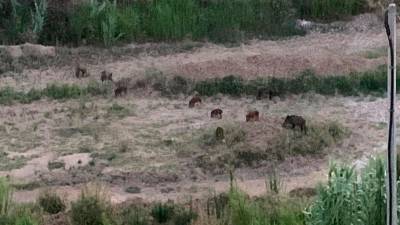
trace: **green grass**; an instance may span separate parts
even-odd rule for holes
[[[12,202],[12,189],[8,182],[7,182],[5,178],[0,178],[0,215],[7,215],[10,209]]]
[[[237,76],[228,76],[221,79],[219,78],[200,81],[195,84],[194,90],[201,94],[201,95],[210,96],[220,93],[233,96],[250,95],[257,95],[257,90],[262,89],[271,90],[275,96],[283,96],[287,94],[298,94],[310,92],[313,92],[324,95],[331,95],[340,94],[346,96],[353,96],[363,94],[372,94],[381,95],[385,92],[387,85],[387,79],[386,68],[382,66],[373,71],[354,73],[347,75],[318,76],[311,71],[304,71],[299,75],[292,79],[274,78],[267,79],[245,80]]]
[[[328,185],[320,187],[317,198],[307,211],[307,224],[311,225],[340,224],[346,225],[349,224],[384,225],[386,220],[385,181],[385,165],[382,159],[371,159],[367,167],[358,175],[353,168],[346,166],[342,166],[332,165],[329,175]]]
[[[98,82],[91,82],[85,87],[81,87],[77,85],[63,84],[51,84],[42,90],[32,89],[28,92],[18,91],[10,87],[6,87],[0,90],[0,105],[8,105],[12,104],[16,102],[24,104],[28,104],[34,101],[39,100],[43,98],[47,98],[57,100],[77,99],[82,97],[89,96],[105,96],[111,93],[111,86],[102,85]]]
[[[22,43],[30,39],[37,40],[43,44],[85,44],[85,43],[108,46],[121,42],[144,41],[175,41],[187,39],[196,40],[210,40],[216,42],[238,42],[253,38],[259,38],[263,39],[304,34],[295,28],[294,18],[306,18],[325,21],[345,18],[366,11],[366,0],[222,0],[217,1],[181,0],[136,1],[119,6],[116,1],[110,0],[102,1],[96,0],[83,2],[69,10],[64,10],[63,6],[37,9],[21,0],[12,0],[11,3],[0,4],[6,10],[0,10],[0,17],[5,19],[0,21],[0,28],[5,29],[5,35],[0,36],[1,41],[8,44],[13,43]]]
[[[79,199],[71,204],[71,211],[70,216],[72,225],[108,225],[111,219],[111,204],[107,197],[106,193],[103,187],[96,185],[91,187],[87,187],[83,189],[79,198]]]
[[[38,199],[38,202],[41,208],[47,213],[52,214],[56,214],[62,212],[66,209],[65,201],[54,192],[48,190],[41,193]]]
[[[29,159],[29,158],[22,156],[15,157],[12,159],[8,158],[7,154],[2,152],[0,152],[0,171],[8,171],[10,170],[22,168],[26,163]]]
[[[385,162],[379,158],[374,158],[369,161],[366,167],[357,172],[351,167],[345,165],[331,164],[328,174],[328,180],[326,184],[320,185],[316,196],[311,198],[288,197],[282,191],[277,175],[266,183],[268,191],[260,197],[252,198],[238,188],[232,175],[230,191],[208,199],[204,208],[200,206],[196,212],[192,210],[192,201],[188,202],[185,206],[171,202],[150,204],[137,202],[132,202],[113,207],[104,189],[97,186],[93,189],[85,188],[79,198],[71,204],[71,209],[66,213],[67,217],[60,217],[62,224],[81,225],[106,225],[110,224],[121,225],[141,225],[160,224],[179,225],[202,224],[215,225],[220,224],[243,225],[361,225],[384,225],[386,217],[385,184]],[[37,210],[35,205],[20,205],[12,202],[12,188],[3,177],[0,181],[0,225],[15,225],[38,224],[45,215],[42,210]],[[65,209],[58,198],[53,196],[42,198],[41,205],[48,209],[50,213]],[[54,210],[53,205],[57,205]]]
[[[368,5],[366,0],[303,0],[301,1],[294,1],[296,7],[298,11],[299,16],[303,18],[315,19],[319,20],[328,21],[339,19],[343,20],[343,18],[360,13],[365,11],[366,5]]]
[[[272,97],[277,96],[283,97],[290,94],[300,94],[310,92],[331,96],[336,95],[351,96],[368,95],[381,96],[386,92],[387,84],[387,71],[385,66],[380,66],[376,69],[371,71],[361,72],[356,72],[349,74],[342,74],[323,76],[318,75],[310,70],[306,70],[290,79],[284,78],[261,78],[246,80],[239,76],[231,75],[220,78],[216,78],[196,81],[178,76],[168,80],[163,73],[155,71],[147,73],[146,78],[140,81],[142,85],[149,86],[163,95],[167,97],[180,94],[189,94],[196,92],[204,96],[213,96],[218,94],[222,94],[236,97],[245,96],[257,96],[259,90],[264,90],[271,91],[273,95]],[[400,76],[397,77],[397,84],[400,85]]]

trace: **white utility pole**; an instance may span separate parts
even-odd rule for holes
[[[392,3],[389,6],[387,14],[385,12],[385,25],[388,36],[389,43],[388,54],[388,87],[389,109],[389,125],[387,161],[387,221],[386,225],[397,225],[397,190],[396,185],[397,181],[396,168],[396,124],[395,119],[396,97],[396,5]]]

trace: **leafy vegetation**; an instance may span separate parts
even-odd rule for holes
[[[54,192],[48,191],[42,192],[38,199],[38,202],[42,209],[46,212],[50,214],[56,214],[62,212],[66,209],[66,206],[63,200]]]
[[[107,47],[119,41],[139,41],[144,40],[171,41],[182,40],[187,38],[195,40],[210,40],[220,42],[235,42],[254,37],[267,38],[302,34],[300,30],[295,29],[294,18],[295,14],[293,10],[287,10],[293,7],[291,0],[228,0],[214,1],[180,0],[138,1],[133,4],[117,5],[117,1],[113,0],[100,1],[96,0],[85,1],[75,7],[60,11],[57,7],[47,8],[46,1],[35,2],[34,6],[23,4],[21,0],[12,0],[12,4],[3,6],[10,11],[3,15],[8,23],[4,22],[0,26],[5,27],[7,36],[3,42],[18,43],[24,41],[14,37],[21,37],[26,33],[30,31],[38,35],[40,43],[69,43],[82,44],[87,43],[96,44],[101,43]]]
[[[158,203],[147,206],[140,203],[131,203],[122,207],[112,208],[103,189],[84,189],[79,199],[73,202],[69,213],[72,224],[87,225],[93,224],[140,225],[160,224],[181,225],[188,225],[195,221],[195,224],[209,224],[213,225],[220,224],[245,225],[251,224],[264,225],[333,225],[340,224],[384,225],[386,217],[385,182],[385,163],[381,158],[370,159],[366,167],[359,173],[351,167],[345,165],[331,164],[328,176],[328,182],[318,188],[318,193],[314,198],[308,199],[287,196],[281,193],[282,186],[277,175],[270,177],[266,183],[268,191],[265,195],[257,198],[251,198],[238,188],[233,178],[229,192],[214,196],[208,200],[205,208],[200,207],[198,213],[175,203]],[[38,224],[42,215],[35,210],[35,206],[21,205],[12,202],[11,193],[11,187],[5,179],[0,179],[0,222],[5,225]],[[58,201],[49,200],[51,206]],[[64,224],[69,224],[67,219]],[[199,212],[203,209],[207,212]],[[40,203],[40,205],[49,205]]]
[[[91,96],[106,95],[110,93],[111,87],[103,85],[97,82],[92,82],[85,87],[81,87],[77,85],[61,84],[52,84],[41,90],[33,89],[27,92],[17,91],[10,87],[7,87],[0,90],[0,104],[7,105],[17,102],[24,104],[27,104],[41,99],[45,97],[52,99],[60,100],[71,99],[76,99],[85,96]]]
[[[211,79],[197,82],[194,87],[194,91],[196,91],[202,95],[211,96],[220,93],[233,96],[250,95],[257,95],[258,91],[262,89],[270,91],[273,96],[283,96],[287,94],[298,94],[310,92],[313,92],[324,95],[331,95],[340,94],[346,96],[353,96],[363,94],[370,94],[381,95],[385,92],[387,85],[387,76],[385,67],[381,66],[377,70],[343,75],[318,76],[311,71],[305,71],[293,79],[272,78],[268,79],[244,80],[237,76],[229,76],[222,78]],[[397,79],[400,79],[399,75]]]
[[[161,224],[168,222],[174,216],[175,210],[174,206],[170,204],[159,203],[155,205],[154,205],[151,211],[151,215],[154,219],[156,221]]]
[[[334,95],[339,94],[344,96],[373,95],[381,96],[385,93],[387,86],[387,81],[386,68],[382,66],[373,71],[361,72],[344,75],[319,76],[311,71],[304,71],[293,79],[277,78],[270,78],[249,80],[245,80],[238,76],[231,75],[226,77],[196,81],[186,79],[180,76],[176,76],[171,79],[167,79],[162,73],[155,72],[149,73],[145,79],[139,80],[134,84],[136,88],[150,87],[159,92],[165,96],[172,96],[180,94],[189,94],[196,92],[204,96],[211,96],[219,94],[219,93],[236,97],[247,95],[248,96],[257,96],[259,90],[269,90],[273,97],[279,96],[282,97],[289,94],[298,94],[312,92],[324,95]],[[75,99],[87,96],[109,96],[112,92],[112,86],[94,81],[83,87],[73,84],[51,84],[42,90],[32,89],[27,92],[17,91],[11,87],[7,87],[0,89],[0,104],[5,105],[9,105],[15,102],[26,104],[39,100],[45,97],[58,100]],[[122,117],[131,113],[119,106],[115,105],[108,110],[109,115],[113,114]],[[398,76],[398,85],[400,90],[400,76]]]
[[[236,42],[251,38],[270,38],[303,34],[300,30],[296,29],[294,19],[300,17],[328,21],[360,13],[366,10],[366,0],[233,0],[221,0],[217,1],[199,0],[175,0],[137,1],[118,5],[116,0],[97,0],[83,1],[79,5],[72,7],[60,3],[48,8],[46,0],[35,1],[30,5],[28,1],[16,0],[0,4],[0,18],[1,16],[0,27],[5,30],[4,35],[0,35],[1,40],[6,43],[18,43],[26,41],[33,37],[43,44],[73,43],[78,44],[101,44],[109,46],[121,41],[174,41],[187,39],[198,40],[209,40],[217,42]]]
[[[326,224],[364,224],[368,225],[385,224],[386,217],[385,182],[385,165],[382,159],[371,159],[367,167],[363,170],[361,174],[357,174],[352,167],[332,165],[329,174],[329,180],[327,186],[321,186],[317,198],[307,211],[307,224],[319,225]]]
[[[72,225],[108,225],[111,218],[111,208],[109,200],[107,198],[105,190],[99,185],[96,185],[92,187],[87,187],[82,191],[80,196],[77,201],[72,203],[71,208],[71,219]]]
[[[308,124],[307,130],[307,134],[301,133],[297,131],[291,132],[290,130],[279,138],[280,142],[276,147],[273,147],[277,149],[273,151],[277,153],[279,158],[283,158],[287,155],[303,155],[322,154],[325,148],[333,144],[338,142],[344,138],[349,132],[340,124],[336,122],[327,122],[329,123],[315,124]]]
[[[365,0],[304,0],[299,1],[294,1],[295,5],[301,18],[306,18],[324,20],[328,20],[343,19],[343,17],[348,16],[354,15],[361,12],[365,10],[365,8],[367,1]]]

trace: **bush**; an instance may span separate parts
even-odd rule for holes
[[[10,0],[8,4],[3,5],[6,10],[4,14],[5,17],[0,21],[1,25],[5,28],[5,35],[6,40],[3,41],[7,44],[18,44],[28,40],[24,40],[23,34],[29,31],[31,23],[31,15],[32,5],[29,4],[29,1],[21,2],[17,0]]]
[[[224,134],[225,144],[229,147],[231,147],[237,144],[244,142],[246,139],[246,133],[244,129],[236,125],[230,124],[228,124],[224,126]],[[217,140],[215,132],[215,128],[207,130],[200,136],[198,141],[201,146],[214,146],[221,143],[219,140]]]
[[[72,225],[108,225],[108,221],[111,219],[111,215],[110,202],[106,199],[104,190],[99,186],[92,187],[88,187],[82,190],[81,194],[79,198],[76,202],[72,202],[71,207],[71,221]]]
[[[197,215],[196,213],[192,211],[192,209],[187,210],[183,208],[179,208],[176,212],[174,217],[173,220],[174,225],[190,225],[193,221],[197,219]]]
[[[6,18],[0,25],[6,27],[7,40],[19,42],[24,34],[28,32],[31,27],[39,33],[39,39],[41,43],[71,43],[79,44],[84,43],[97,44],[101,43],[106,46],[110,46],[120,40],[130,41],[175,41],[187,39],[198,40],[211,40],[217,42],[236,42],[251,38],[270,38],[278,36],[285,36],[302,34],[302,31],[295,29],[294,18],[294,12],[291,5],[291,0],[228,0],[212,1],[182,0],[136,1],[117,8],[116,2],[95,0],[86,1],[75,6],[71,11],[60,2],[54,7],[49,8],[45,14],[40,10],[35,10],[34,6],[20,4],[21,0],[13,0],[16,4],[6,4],[0,6],[14,13],[4,13],[0,14]],[[36,13],[31,16],[31,11]]]
[[[50,214],[56,214],[64,211],[66,207],[65,203],[64,202],[55,192],[46,191],[40,195],[38,201],[39,204],[44,211]]]
[[[186,79],[180,76],[176,76],[169,80],[168,85],[169,92],[175,95],[178,94],[182,93],[183,94],[187,94],[189,91],[190,86],[189,85],[189,81]]]
[[[73,41],[71,35],[70,11],[65,9],[65,7],[61,8],[55,7],[48,7],[46,17],[44,23],[43,28],[39,35],[39,43],[47,45],[51,45],[64,44],[69,43]]]
[[[173,205],[166,203],[159,203],[155,205],[154,205],[152,209],[151,210],[151,215],[155,221],[162,224],[167,222],[171,220],[174,215],[175,211],[174,205]]]
[[[149,220],[148,219],[148,215],[145,209],[139,206],[130,206],[125,208],[124,208],[120,216],[120,220],[119,224],[122,225],[146,225],[150,224]]]
[[[343,17],[348,16],[354,15],[363,11],[367,2],[366,0],[323,0],[325,1],[317,0],[303,0],[301,1],[294,1],[297,10],[300,17],[303,18],[317,19],[322,20],[329,21],[337,19],[343,19]]]
[[[322,154],[325,148],[342,140],[348,132],[342,125],[336,122],[328,122],[330,123],[314,124],[308,124],[307,130],[307,134],[301,133],[298,131],[292,131],[288,130],[289,134],[283,133],[280,139],[280,143],[275,147],[277,152],[279,152],[281,158],[285,156],[285,154],[301,155],[316,154]]]

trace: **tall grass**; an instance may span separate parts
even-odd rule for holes
[[[299,1],[294,1],[300,17],[313,19],[326,20],[343,19],[343,17],[350,16],[361,12],[366,9],[367,1],[365,0],[303,0]]]
[[[200,40],[210,40],[216,42],[236,42],[251,38],[262,38],[262,39],[303,34],[303,32],[295,28],[294,18],[301,17],[327,21],[353,15],[364,11],[365,0],[221,0],[215,1],[183,0],[136,1],[117,6],[117,0],[89,0],[68,8],[60,4],[61,9],[57,9],[57,5],[48,10],[44,0],[37,2],[32,6],[21,0],[10,0],[10,3],[1,4],[0,16],[2,16],[0,27],[6,30],[3,42],[16,43],[23,42],[25,33],[31,30],[39,36],[39,42],[46,44],[52,44],[61,42],[65,44],[73,43],[78,44],[102,44],[106,46],[112,45],[119,41],[176,41],[185,39]]]
[[[199,210],[207,210],[204,217],[197,217],[197,214],[190,209],[185,209],[180,205],[172,203],[158,204],[149,204],[136,203],[124,204],[119,207],[112,207],[104,189],[97,186],[92,189],[84,189],[79,199],[73,202],[69,214],[72,225],[106,225],[110,224],[123,225],[169,224],[174,225],[205,224],[256,225],[384,225],[386,220],[385,175],[385,163],[381,158],[370,159],[366,167],[359,172],[353,168],[345,165],[331,164],[327,183],[319,187],[317,196],[311,200],[287,197],[281,192],[278,178],[273,178],[270,183],[270,191],[263,196],[255,198],[251,198],[232,181],[231,187],[227,194],[212,198],[211,203],[215,202],[215,211],[210,209],[207,201],[207,209],[200,207]],[[0,197],[1,203],[0,224],[5,225],[34,225],[39,224],[33,209],[26,206],[16,204],[11,202],[11,192],[10,185],[2,178],[0,184]],[[8,206],[4,207],[6,201]],[[69,224],[66,219],[65,224]]]
[[[276,78],[264,79],[244,80],[237,76],[229,76],[222,78],[210,79],[197,82],[193,89],[202,95],[211,96],[220,93],[234,96],[247,95],[257,95],[257,91],[261,89],[270,90],[274,96],[283,96],[287,94],[299,94],[309,92],[313,92],[324,95],[331,95],[340,94],[346,96],[353,96],[361,94],[371,94],[380,95],[385,92],[387,85],[386,67],[382,66],[373,71],[362,72],[345,75],[318,76],[311,71],[305,71],[293,79]]]
[[[365,94],[382,95],[386,92],[387,82],[386,68],[381,65],[377,70],[357,73],[353,73],[349,75],[318,76],[311,71],[306,71],[297,76],[293,79],[277,78],[260,78],[252,80],[245,80],[238,76],[227,76],[223,78],[219,78],[196,81],[190,80],[180,76],[177,76],[169,80],[161,73],[149,74],[147,78],[137,82],[143,82],[143,85],[148,85],[165,96],[171,96],[181,94],[189,94],[196,92],[204,96],[212,96],[220,93],[236,97],[245,95],[250,96],[257,96],[259,90],[270,90],[274,96],[279,96],[283,97],[289,94],[298,94],[312,92],[324,95],[334,95],[339,94],[345,96],[355,96]],[[0,88],[0,104],[10,104],[17,102],[24,104],[39,100],[45,97],[52,99],[69,99],[78,98],[84,96],[105,96],[110,95],[112,88],[110,85],[104,85],[98,82],[94,81],[85,86],[51,84],[42,90],[32,89],[27,92],[17,91],[10,87]],[[400,76],[398,76],[398,89],[400,91]]]
[[[38,221],[36,220],[32,214],[32,209],[28,206],[15,204],[12,199],[12,190],[11,186],[5,178],[0,178],[0,224],[5,225],[39,225]]]
[[[371,159],[367,167],[363,170],[361,174],[357,174],[352,167],[332,165],[329,174],[329,180],[327,186],[320,187],[317,199],[308,210],[307,215],[307,224],[312,225],[334,225],[338,224],[345,225],[349,224],[377,225],[384,225],[386,216],[385,183],[385,166],[383,160],[379,159]]]
[[[83,189],[80,196],[78,200],[72,203],[71,208],[71,221],[72,225],[109,225],[112,219],[112,212],[111,203],[103,187],[99,185],[94,185],[92,186],[88,186]]]
[[[229,196],[229,224],[236,225],[274,225],[278,224],[283,225],[301,225],[305,223],[305,218],[303,212],[306,203],[298,199],[293,199],[275,194],[265,196],[256,200],[249,199],[245,193],[240,190],[235,186],[230,189]]]
[[[7,105],[12,104],[16,102],[26,104],[39,100],[46,97],[50,99],[61,100],[72,99],[76,99],[80,97],[87,96],[105,96],[111,93],[111,86],[103,85],[98,82],[91,82],[85,87],[81,87],[77,85],[61,84],[51,84],[42,90],[32,89],[29,92],[17,91],[10,87],[0,89],[0,104]]]
[[[12,198],[12,191],[11,187],[5,179],[6,178],[0,178],[0,215],[7,215],[9,212],[11,206]]]
[[[44,44],[57,42],[81,44],[101,44],[109,46],[119,41],[177,41],[186,39],[199,40],[209,40],[217,42],[237,42],[249,38],[269,38],[302,34],[302,31],[295,29],[294,19],[295,13],[291,0],[233,0],[203,1],[207,3],[202,5],[200,0],[173,0],[139,1],[121,6],[118,6],[115,0],[93,0],[85,1],[70,8],[57,9],[57,7],[52,7],[47,10],[44,0],[37,3],[35,7],[20,4],[21,0],[12,0],[12,13],[4,14],[7,23],[0,23],[0,27],[10,28],[7,32],[11,35],[7,40],[13,43],[22,42],[15,38],[31,29],[38,33],[39,41]],[[32,16],[25,15],[32,12]],[[60,32],[60,28],[66,32]]]
[[[32,30],[35,34],[39,34],[42,31],[44,24],[46,16],[47,6],[47,1],[45,0],[41,0],[38,2],[35,0],[34,3],[35,7],[33,11],[31,11],[33,27]]]

